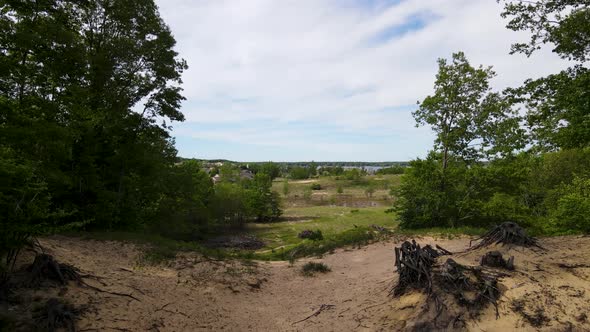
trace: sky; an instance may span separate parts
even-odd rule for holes
[[[173,124],[172,131],[180,157],[257,161],[404,161],[425,156],[433,144],[434,136],[428,127],[416,128],[411,113],[417,108],[416,103],[432,93],[437,67],[437,58],[450,58],[453,52],[464,51],[472,65],[492,65],[498,76],[491,82],[494,89],[521,85],[525,79],[541,77],[567,67],[548,47],[530,57],[509,54],[511,43],[528,39],[527,33],[514,32],[505,28],[507,21],[500,16],[502,6],[493,0],[215,0],[157,0],[161,15],[177,40],[176,50],[190,67],[182,76],[185,100],[181,110],[186,118],[185,122]]]

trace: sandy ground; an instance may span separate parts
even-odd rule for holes
[[[226,262],[206,260],[194,254],[184,254],[166,266],[147,266],[141,263],[141,253],[134,245],[116,242],[103,242],[62,237],[42,239],[42,243],[59,261],[76,265],[84,273],[94,275],[98,279],[86,279],[88,283],[103,290],[130,295],[135,298],[99,292],[71,284],[63,297],[78,305],[88,305],[89,309],[77,324],[82,331],[201,331],[385,331],[410,330],[424,315],[426,295],[415,291],[397,298],[387,295],[395,281],[393,248],[401,242],[393,240],[374,244],[358,249],[341,250],[317,260],[330,265],[331,272],[311,277],[302,276],[298,270],[307,260],[301,260],[292,265],[287,262]],[[516,270],[501,280],[502,297],[499,302],[500,316],[497,320],[493,307],[488,307],[478,319],[467,319],[467,330],[474,331],[565,331],[590,331],[590,279],[590,244],[590,237],[572,237],[543,238],[540,242],[547,250],[502,247],[492,248],[515,257]],[[451,251],[460,251],[468,247],[468,238],[446,239],[421,238],[420,243],[436,243]],[[459,263],[475,265],[488,249],[480,249],[464,254],[453,255]],[[533,327],[525,317],[537,314],[546,317],[541,326]],[[523,304],[524,310],[514,310],[514,302]]]

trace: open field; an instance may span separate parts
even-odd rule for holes
[[[332,176],[324,176],[317,178],[305,180],[299,180],[275,179],[272,189],[281,194],[286,207],[295,207],[319,205],[334,205],[350,207],[363,207],[390,206],[394,200],[389,191],[400,183],[400,175],[386,175],[376,176],[365,176],[355,180],[348,180],[344,177]],[[317,190],[311,189],[314,184],[319,185],[321,189]],[[285,182],[287,182],[288,193],[285,196]],[[366,191],[370,188],[371,192]]]
[[[276,249],[281,247],[288,248],[309,240],[299,239],[298,234],[304,230],[320,230],[325,237],[335,236],[345,231],[360,227],[368,228],[372,225],[377,225],[393,229],[398,226],[394,215],[385,213],[386,208],[382,207],[368,208],[362,208],[358,209],[336,206],[311,206],[309,207],[295,207],[286,209],[283,219],[284,221],[272,223],[252,223],[246,225],[246,232],[255,236],[262,240],[266,243],[265,250],[272,249]]]

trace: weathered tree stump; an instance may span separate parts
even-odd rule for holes
[[[500,268],[504,268],[510,270],[514,270],[514,256],[512,256],[507,260],[503,258],[502,254],[498,251],[491,251],[482,256],[480,263],[481,266],[486,266]]]

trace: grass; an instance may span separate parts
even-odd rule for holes
[[[320,262],[308,262],[302,266],[301,271],[304,276],[312,276],[316,273],[326,273],[331,271],[331,270],[328,265],[325,264]]]
[[[450,228],[442,227],[420,228],[418,229],[403,229],[399,228],[395,230],[395,233],[410,236],[436,236],[452,238],[462,235],[476,236],[480,236],[486,233],[490,229],[484,228],[463,226],[461,227]]]
[[[400,181],[400,175],[383,175],[379,176],[366,176],[356,181],[351,180],[347,180],[342,177],[332,176],[323,176],[316,178],[304,180],[288,180],[289,193],[284,195],[284,187],[285,179],[276,179],[273,183],[273,190],[280,193],[287,207],[299,206],[330,205],[345,205],[352,206],[356,205],[371,206],[369,205],[387,206],[391,205],[392,199],[390,195],[390,189],[399,185]],[[370,187],[375,190],[369,197],[365,190]],[[321,190],[312,190],[312,186],[319,186]],[[338,193],[338,188],[342,188],[342,193]]]
[[[290,208],[286,209],[284,217],[285,221],[273,223],[262,223],[248,224],[246,228],[247,233],[255,236],[265,242],[266,246],[263,251],[284,249],[288,249],[311,241],[298,238],[298,235],[301,231],[308,229],[321,231],[324,238],[322,241],[314,241],[320,243],[337,238],[339,234],[359,228],[362,229],[369,229],[370,225],[374,224],[392,229],[396,228],[398,223],[393,215],[385,213],[386,208],[382,207],[354,209],[344,207],[328,206],[317,206],[313,207],[304,207]]]

